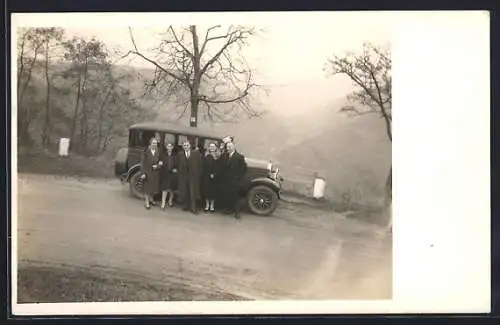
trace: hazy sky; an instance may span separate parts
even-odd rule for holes
[[[272,106],[285,104],[299,107],[298,102],[302,101],[311,105],[328,102],[330,99],[345,96],[350,90],[350,82],[343,78],[326,78],[323,67],[327,58],[334,53],[341,54],[346,51],[359,49],[363,42],[386,43],[390,42],[390,24],[389,13],[362,12],[320,12],[268,13],[235,13],[147,14],[26,14],[13,21],[18,25],[43,26],[57,26],[64,27],[68,36],[97,37],[109,46],[126,52],[132,48],[128,27],[132,27],[137,46],[144,51],[158,44],[158,32],[164,31],[171,24],[175,26],[196,23],[202,32],[204,27],[219,24],[225,27],[231,24],[251,24],[267,30],[261,37],[252,40],[250,46],[244,50],[245,56],[252,68],[257,69],[260,74],[258,82],[273,86],[273,93],[268,104]],[[137,58],[133,60],[125,60],[120,63],[151,68],[149,63]],[[300,96],[296,92],[289,89],[301,89]]]

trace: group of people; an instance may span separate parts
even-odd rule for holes
[[[240,211],[238,202],[239,196],[239,187],[247,168],[244,156],[237,151],[232,137],[225,137],[219,147],[213,142],[209,144],[207,152],[203,153],[200,148],[192,148],[190,141],[184,141],[181,149],[176,152],[172,143],[167,143],[160,149],[158,138],[152,137],[149,145],[143,154],[141,162],[141,175],[145,196],[145,208],[150,209],[155,196],[161,193],[161,210],[165,209],[168,203],[169,208],[174,205],[174,192],[177,188],[178,200],[182,205],[184,210],[197,214],[200,208],[204,205],[204,212],[213,213],[216,209],[221,209],[227,214],[234,214],[235,218],[240,219]]]

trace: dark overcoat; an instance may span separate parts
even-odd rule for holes
[[[174,172],[177,166],[177,157],[175,153],[168,154],[166,150],[162,150],[160,154],[160,158],[163,163],[160,173],[160,187],[162,191],[173,190],[176,188],[176,175]]]
[[[198,200],[201,198],[201,189],[200,187],[202,171],[202,158],[200,152],[196,150],[191,150],[189,159],[186,158],[185,150],[181,150],[177,155],[177,185],[179,194],[179,198],[181,202],[185,203],[189,194],[191,195],[191,199]]]
[[[236,203],[238,199],[238,191],[243,178],[247,170],[247,165],[244,156],[238,152],[234,152],[232,156],[230,157],[229,153],[225,153],[221,158],[221,167],[219,181],[222,198],[225,204],[232,205]]]
[[[209,154],[204,157],[203,161],[202,184],[202,196],[206,199],[213,200],[216,198],[217,188],[217,181],[219,176],[220,162],[220,158],[216,158],[211,154]]]
[[[161,167],[158,165],[161,160],[160,157],[160,153],[158,149],[156,149],[154,155],[149,147],[143,153],[141,161],[141,173],[147,177],[144,181],[144,192],[151,196],[156,194],[160,192],[160,173]]]

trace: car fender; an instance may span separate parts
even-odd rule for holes
[[[114,167],[115,175],[121,177],[123,174],[127,172],[127,166],[128,148],[121,148],[117,153],[115,157],[115,165]]]
[[[127,182],[131,180],[130,179],[136,172],[140,170],[140,164],[136,164],[132,166],[131,166],[125,175],[124,178]]]
[[[249,189],[257,185],[265,185],[271,187],[278,195],[278,199],[280,196],[281,187],[279,183],[272,179],[265,177],[258,177],[260,178],[255,178],[251,180],[249,185],[248,188]]]

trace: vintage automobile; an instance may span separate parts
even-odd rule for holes
[[[187,127],[171,123],[154,123],[149,122],[131,125],[129,129],[128,147],[119,149],[115,159],[115,175],[121,179],[122,183],[129,182],[129,191],[132,196],[140,199],[144,197],[140,175],[140,165],[141,155],[147,147],[150,139],[156,136],[160,141],[160,147],[169,142],[174,144],[175,150],[181,150],[181,145],[186,140],[190,141],[192,147],[201,150],[206,150],[210,142],[221,143],[223,136],[211,130]],[[279,169],[270,162],[245,157],[248,168],[240,187],[239,193],[241,198],[245,200],[250,211],[255,214],[265,216],[271,215],[277,207],[280,196],[282,178],[279,174]]]

